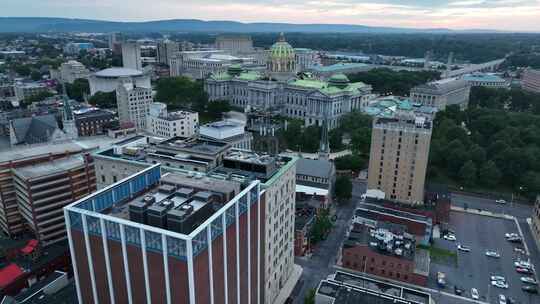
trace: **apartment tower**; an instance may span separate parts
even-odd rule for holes
[[[432,130],[432,123],[430,118],[409,113],[401,113],[391,117],[375,117],[373,122],[368,179],[368,189],[377,189],[385,193],[385,198],[393,201],[415,205],[423,204],[425,178],[428,160]]]

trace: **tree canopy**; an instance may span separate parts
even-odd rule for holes
[[[71,98],[76,100],[80,102],[84,101],[84,96],[90,93],[89,83],[87,79],[76,79],[72,84],[66,83],[66,87],[67,95]]]
[[[381,68],[349,75],[349,79],[353,82],[363,82],[372,85],[374,92],[382,94],[392,94],[402,96],[407,96],[413,87],[430,81],[440,79],[440,72],[434,71],[395,71],[385,68]]]
[[[336,197],[340,202],[345,202],[349,200],[352,196],[352,183],[350,177],[346,176],[338,176],[336,179],[334,189]]]

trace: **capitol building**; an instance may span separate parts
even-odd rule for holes
[[[305,73],[298,75],[298,69],[294,48],[287,42],[282,34],[279,39],[271,48],[269,54],[265,72],[244,70],[240,65],[232,65],[224,72],[212,74],[205,82],[205,90],[208,94],[210,101],[223,100],[228,100],[231,105],[246,108],[277,112],[284,116],[303,120],[306,125],[315,125],[322,126],[326,119],[329,130],[337,127],[342,116],[354,110],[360,110],[367,106],[369,101],[374,97],[371,86],[359,82],[351,83],[345,74],[336,74],[324,81]]]

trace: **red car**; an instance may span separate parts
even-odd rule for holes
[[[534,273],[529,269],[521,267],[516,267],[516,271],[519,273],[530,274]]]

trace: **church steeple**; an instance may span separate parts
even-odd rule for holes
[[[322,133],[320,142],[319,153],[318,158],[328,160],[330,155],[329,138],[328,133],[328,129],[327,114],[325,113],[322,126]]]
[[[74,139],[78,138],[78,131],[76,125],[74,114],[67,93],[66,89],[65,84],[62,84],[63,97],[62,118],[63,130],[69,139]]]

